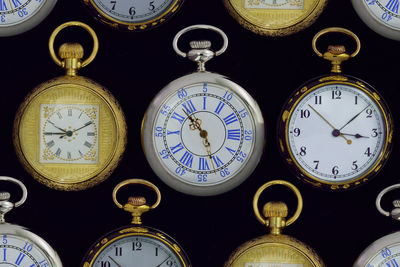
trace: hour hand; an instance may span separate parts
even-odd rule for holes
[[[54,126],[54,127],[63,132],[66,133],[66,130],[63,129],[57,126],[51,121],[49,120],[48,122]]]
[[[357,139],[360,138],[370,138],[368,136],[364,136],[357,133],[358,134],[351,134],[345,133],[341,133],[342,135],[353,136]]]

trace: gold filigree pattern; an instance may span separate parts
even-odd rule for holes
[[[44,159],[42,160],[52,160],[54,159],[54,155],[53,154],[49,149],[45,149],[43,152],[42,158]]]
[[[54,107],[44,107],[44,112],[43,116],[44,118],[48,118],[50,115],[54,113]]]

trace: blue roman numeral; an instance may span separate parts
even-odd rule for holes
[[[15,264],[19,266],[21,263],[25,256],[26,255],[21,252],[18,257],[15,263]]]
[[[235,155],[236,151],[228,147],[224,147],[233,155]]]
[[[174,112],[171,118],[178,120],[181,124],[182,124],[185,118],[185,117],[182,116],[175,112]]]
[[[234,122],[238,121],[234,113],[232,113],[223,119],[226,125],[228,125]]]
[[[395,13],[398,14],[399,8],[399,0],[391,0],[387,3],[386,8]]]
[[[176,134],[176,135],[180,135],[180,130],[176,131],[171,131],[167,130],[167,135]]]
[[[199,170],[202,171],[206,170],[210,170],[208,163],[206,158],[199,158]]]
[[[230,129],[232,130],[228,130],[228,136],[227,138],[232,140],[236,140],[239,141],[241,136],[241,132],[240,129]]]
[[[225,103],[221,102],[220,101],[217,107],[214,112],[217,114],[221,114],[220,113],[222,109],[225,105]]]
[[[174,154],[175,154],[184,148],[185,147],[181,144],[183,143],[179,143],[179,144],[173,147],[170,147],[171,152]]]
[[[18,1],[20,0],[12,0],[13,3],[15,7],[21,6],[22,4]]]
[[[386,266],[389,267],[399,267],[399,266],[396,260],[394,259],[392,259],[388,262],[386,262]]]
[[[5,2],[7,0],[0,0],[0,11],[7,11],[8,10],[7,6]]]
[[[193,159],[193,155],[186,151],[185,152],[184,154],[179,161],[186,166],[190,168],[192,168]]]
[[[224,164],[218,156],[214,156],[212,157],[217,167],[217,168],[223,165]]]
[[[206,101],[207,97],[205,95],[203,98],[203,110],[206,110]]]
[[[183,108],[184,107],[188,114],[190,114],[196,111],[196,109],[193,104],[191,100],[186,101],[188,102],[182,104]]]

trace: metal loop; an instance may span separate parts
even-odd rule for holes
[[[142,179],[129,179],[124,181],[123,181],[116,186],[113,191],[112,196],[114,202],[119,208],[123,208],[123,204],[122,206],[118,201],[116,196],[118,191],[123,187],[127,185],[135,185],[133,184],[139,185],[143,185],[148,187],[153,190],[156,194],[157,195],[157,199],[155,203],[149,208],[153,209],[155,208],[160,204],[161,198],[161,193],[157,187],[153,184],[152,183]]]
[[[292,190],[295,194],[298,200],[298,203],[296,211],[293,216],[286,221],[286,226],[290,225],[291,224],[298,219],[303,207],[303,200],[299,190],[292,184],[283,180],[275,180],[268,182],[261,186],[257,191],[254,196],[253,201],[253,209],[256,216],[259,221],[260,222],[265,225],[266,224],[266,220],[261,215],[258,206],[258,201],[261,194],[265,189],[271,186],[276,185],[282,185],[287,187]]]
[[[218,56],[223,53],[227,49],[228,43],[228,38],[226,34],[221,30],[218,28],[214,26],[202,24],[197,24],[199,25],[193,25],[185,28],[178,32],[175,36],[173,40],[173,48],[177,54],[183,57],[187,57],[187,53],[182,52],[178,47],[178,39],[185,33],[193,30],[200,29],[204,29],[214,31],[220,34],[223,39],[224,42],[222,48],[216,52],[215,51],[215,56]]]
[[[20,206],[26,201],[27,197],[27,189],[23,183],[16,179],[11,177],[5,176],[0,176],[0,181],[6,181],[11,182],[16,184],[21,188],[22,192],[22,196],[20,200],[18,202],[14,203],[14,207],[18,207]]]
[[[390,212],[383,210],[383,208],[381,206],[381,200],[384,194],[395,189],[400,188],[400,184],[397,184],[390,186],[382,190],[378,195],[376,199],[376,207],[379,212],[385,216],[390,216]]]
[[[357,46],[356,50],[350,55],[350,57],[354,57],[359,53],[361,46],[360,40],[359,40],[358,36],[349,30],[344,28],[336,27],[331,27],[322,30],[316,34],[313,38],[312,43],[312,47],[314,51],[319,57],[323,57],[323,54],[317,49],[316,44],[317,40],[323,35],[327,34],[328,33],[341,33],[349,36],[352,37],[355,42],[356,42]]]
[[[99,48],[99,44],[98,39],[96,34],[92,28],[86,24],[78,21],[71,21],[63,24],[59,26],[54,30],[49,39],[49,49],[51,57],[56,64],[60,66],[62,66],[62,62],[57,56],[54,50],[54,41],[59,32],[67,27],[76,26],[80,27],[86,30],[91,36],[93,40],[93,47],[92,52],[88,58],[82,62],[81,67],[85,67],[86,66],[92,62],[96,56]]]

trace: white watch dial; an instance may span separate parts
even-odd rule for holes
[[[148,267],[152,267],[156,266],[163,267],[183,267],[181,261],[175,252],[166,244],[154,238],[143,236],[129,236],[122,238],[115,241],[102,250],[94,260],[93,267],[116,266],[131,266],[134,261],[135,266]]]
[[[313,177],[328,183],[339,183],[355,179],[369,172],[381,158],[386,142],[386,121],[382,109],[376,101],[367,93],[350,85],[330,83],[317,88],[301,98],[293,110],[289,120],[286,134],[291,153],[298,165]]]
[[[163,103],[155,118],[152,129],[153,141],[159,160],[164,167],[172,176],[185,183],[194,185],[207,186],[223,183],[236,175],[246,164],[253,150],[255,135],[254,119],[247,106],[236,94],[224,87],[211,83],[199,83],[184,87],[168,97]]]
[[[92,0],[95,5],[99,9],[104,13],[115,20],[127,23],[139,23],[147,21],[158,18],[162,14],[169,8],[170,8],[175,1],[173,0],[146,0],[138,1],[116,0],[112,1],[108,0]]]
[[[94,164],[98,163],[98,125],[99,107],[96,105],[74,105],[52,104],[42,104],[40,107],[40,124],[41,128],[40,143],[40,163],[71,163]]]
[[[245,2],[245,8],[250,9],[283,9],[287,10],[290,9],[294,10],[303,9],[304,7],[304,0],[248,0],[246,1]]]
[[[28,19],[37,13],[40,9],[45,4],[47,0],[0,0],[0,28],[3,26],[9,26],[17,24],[22,22]]]
[[[385,266],[392,267],[400,266],[400,245],[399,243],[395,243],[384,248],[377,252],[368,262],[365,266],[366,267],[372,267]]]
[[[372,14],[375,19],[381,22],[390,27],[395,29],[400,30],[400,16],[399,12],[400,2],[399,0],[361,0],[366,10]]]
[[[53,266],[50,261],[47,257],[45,253],[35,244],[28,240],[21,237],[14,235],[9,234],[5,235],[0,235],[0,265],[9,266],[14,266],[45,267],[43,266],[49,267]]]

